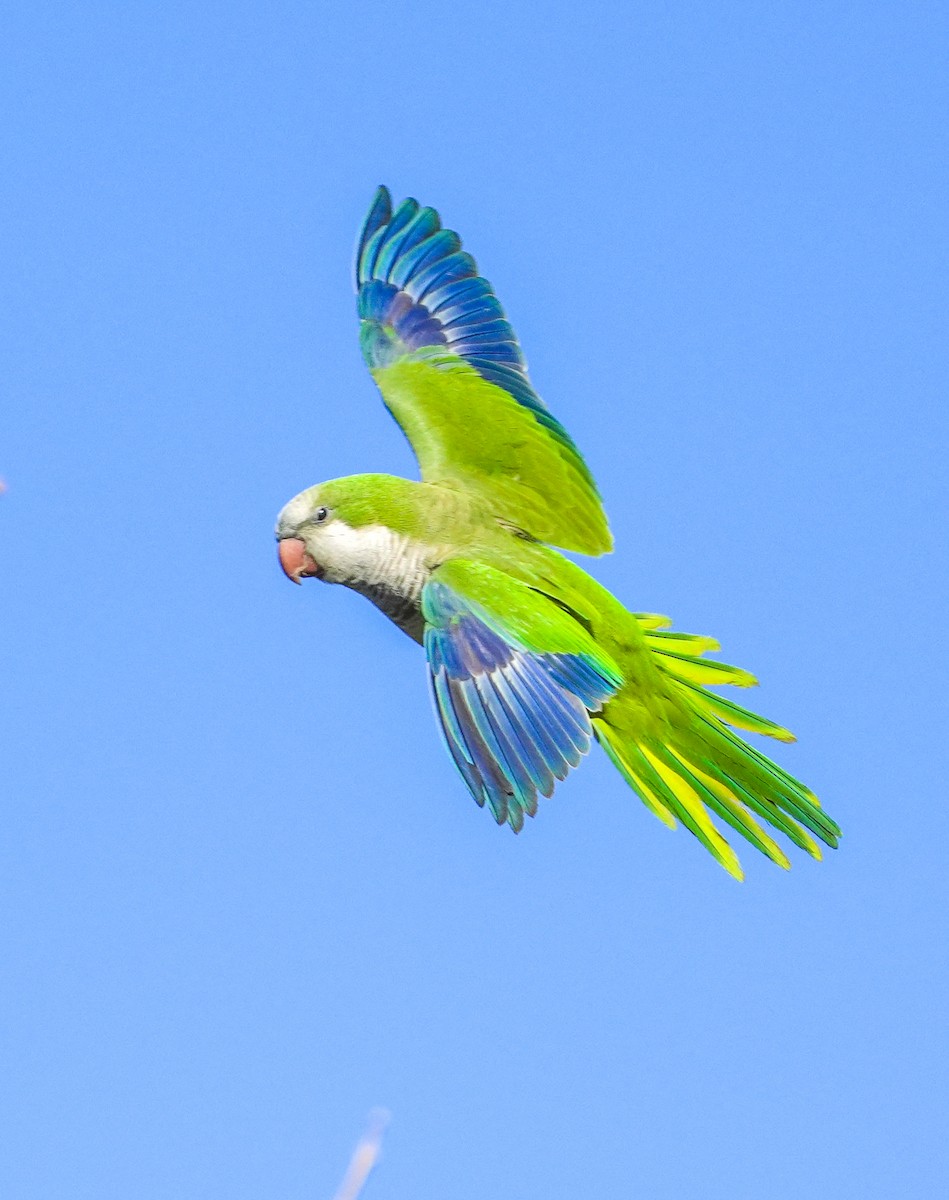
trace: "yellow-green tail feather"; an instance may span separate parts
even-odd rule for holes
[[[748,686],[756,681],[748,672],[701,656],[719,647],[713,638],[659,631],[671,622],[658,614],[634,614],[653,663],[663,681],[663,701],[655,706],[656,719],[643,723],[649,700],[633,686],[619,693],[592,722],[597,736],[614,764],[652,812],[671,827],[680,820],[734,878],[743,878],[737,856],[712,821],[713,813],[774,862],[787,869],[791,861],[759,819],[816,859],[822,856],[817,838],[835,848],[840,831],[807,787],[735,733],[733,727],[788,742],[795,739],[787,729],[706,689],[708,683]]]

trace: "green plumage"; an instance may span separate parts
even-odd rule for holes
[[[441,367],[407,358],[372,372],[387,406],[402,427],[417,456],[423,481],[457,486],[486,498],[512,523],[539,540],[570,550],[596,555],[612,549],[612,540],[599,497],[573,444],[557,436],[500,387],[483,379],[460,359]]]
[[[622,774],[656,815],[681,821],[732,875],[742,876],[737,858],[708,816],[709,809],[780,865],[788,866],[787,858],[754,820],[753,813],[765,819],[816,858],[821,855],[811,834],[836,847],[839,827],[823,813],[811,792],[732,732],[731,725],[788,740],[788,732],[705,689],[705,683],[754,683],[749,674],[713,660],[672,653],[588,573],[546,547],[532,546],[497,556],[496,564],[561,604],[587,630],[604,656],[618,667],[624,684],[592,720],[596,736]],[[693,639],[692,648],[715,643],[710,639]],[[578,612],[572,603],[579,594],[584,603]]]
[[[388,192],[380,188],[360,240],[357,269],[362,349],[385,402],[416,451],[422,483],[376,474],[335,480],[303,492],[286,506],[278,522],[278,538],[300,544],[281,562],[311,564],[306,573],[350,586],[368,596],[426,649],[437,711],[453,760],[474,798],[517,831],[596,739],[648,809],[667,825],[683,824],[731,875],[741,879],[741,867],[715,818],[783,868],[791,864],[773,833],[820,859],[820,843],[835,847],[840,832],[809,789],[739,736],[737,729],[792,742],[787,729],[708,689],[721,685],[748,687],[757,682],[749,672],[706,656],[720,649],[714,638],[671,631],[664,615],[629,612],[611,593],[554,547],[600,555],[613,543],[595,483],[574,442],[531,389],[520,348],[492,289],[434,212],[407,200],[393,212]]]

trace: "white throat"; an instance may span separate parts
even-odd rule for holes
[[[416,640],[421,641],[423,624],[420,611],[420,595],[434,564],[430,560],[431,548],[379,524],[355,528],[335,519],[312,540],[311,553],[323,569],[323,577],[327,582],[340,583],[366,596],[401,628]]]

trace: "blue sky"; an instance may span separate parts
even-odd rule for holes
[[[947,10],[939,4],[524,4],[454,6],[351,4],[22,4],[4,16],[2,419],[0,726],[4,811],[0,832],[0,1193],[13,1199],[329,1197],[371,1106],[392,1110],[384,1158],[365,1195],[382,1200],[566,1197],[930,1197],[946,1191],[946,508]],[[516,839],[472,804],[437,739],[420,652],[355,595],[315,584],[292,589],[276,567],[271,522],[286,498],[317,480],[369,469],[412,474],[409,449],[381,407],[358,353],[349,268],[354,237],[378,182],[437,206],[495,284],[526,349],[535,385],[584,450],[610,511],[618,552],[594,569],[633,608],[672,613],[678,628],[717,635],[727,658],[762,678],[755,705],[800,736],[776,757],[815,788],[847,833],[840,852],[784,873],[744,852],[748,880],[739,887],[683,832],[666,832],[595,753]]]

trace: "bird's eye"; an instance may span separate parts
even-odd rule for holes
[[[328,509],[325,507],[321,507],[314,513],[314,520],[318,523],[325,521],[328,515]]]

